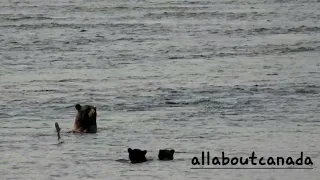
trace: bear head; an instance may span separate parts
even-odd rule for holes
[[[147,150],[134,149],[128,148],[129,158],[129,159],[131,162],[132,163],[139,163],[147,161],[147,160],[145,156],[147,154]]]
[[[173,160],[173,156],[175,152],[175,150],[171,149],[172,150],[164,149],[160,149],[159,152],[158,156],[159,160]]]
[[[97,114],[96,107],[95,107],[91,105],[85,105],[81,106],[80,104],[76,104],[75,107],[77,111],[77,113],[74,126],[75,129],[78,130],[80,129],[81,132],[94,133],[98,132],[97,131],[97,121],[96,123]]]

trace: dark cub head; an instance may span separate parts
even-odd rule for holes
[[[146,157],[144,156],[147,154],[147,150],[134,149],[128,148],[129,158],[129,160],[133,163],[139,163],[147,161]]]
[[[164,149],[160,149],[159,152],[158,156],[159,160],[173,160],[173,157],[175,150],[171,149],[172,150]]]
[[[77,111],[77,114],[76,121],[78,121],[80,127],[84,128],[82,129],[86,129],[89,131],[94,131],[94,127],[98,126],[97,125],[96,121],[97,115],[96,107],[95,107],[91,105],[85,105],[81,106],[80,104],[76,104],[75,107]],[[93,130],[90,130],[91,129]]]

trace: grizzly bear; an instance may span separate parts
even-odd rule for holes
[[[164,149],[160,149],[159,152],[158,156],[159,160],[173,160],[173,156],[175,152],[175,150],[171,149],[172,150]]]
[[[68,132],[77,133],[96,133],[97,131],[97,121],[96,123],[97,114],[96,107],[91,105],[85,105],[81,106],[80,104],[76,104],[75,107],[77,111],[77,114],[74,123],[74,129]]]
[[[144,156],[147,154],[147,150],[134,149],[128,148],[129,158],[129,159],[131,162],[132,163],[141,163],[147,161],[146,157]]]

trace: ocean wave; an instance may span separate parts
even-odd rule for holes
[[[5,21],[9,21],[7,22],[14,21],[21,21],[32,20],[30,21],[34,20],[36,21],[43,20],[60,20],[65,18],[60,18],[45,16],[47,15],[40,14],[33,16],[29,15],[17,14],[14,15],[10,14],[7,14],[3,15],[1,19],[3,19]]]
[[[7,28],[25,29],[24,30],[30,29],[34,29],[53,28],[64,28],[79,29],[79,31],[83,29],[84,28],[102,28],[106,27],[111,28],[126,28],[145,27],[154,26],[158,27],[160,25],[156,24],[134,23],[87,23],[57,23],[53,22],[51,23],[31,24],[16,24],[0,25],[0,27]]]
[[[286,28],[281,27],[263,28],[244,29],[238,28],[240,29],[234,29],[223,31],[222,34],[231,35],[231,34],[235,34],[240,35],[240,34],[253,35],[257,35],[276,34],[286,34],[305,33],[316,33],[320,32],[320,27],[316,26],[310,26],[310,27],[302,25],[302,26]],[[211,31],[211,33],[215,34],[221,32],[215,31]]]

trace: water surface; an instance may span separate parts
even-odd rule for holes
[[[320,29],[319,25],[320,11],[320,2],[300,0],[294,1],[279,0],[273,1],[193,0],[153,0],[69,1],[57,0],[53,1],[35,0],[17,1],[1,0],[0,6],[0,117],[2,122],[0,126],[0,152],[2,156],[0,163],[0,176],[4,179],[31,179],[35,180],[54,179],[134,179],[145,180],[168,179],[197,179],[298,180],[302,179],[315,180],[320,176],[319,166],[320,160],[320,110],[319,106],[320,94]],[[209,151],[212,156],[221,156],[222,151],[231,156],[248,157],[254,150],[258,156],[270,156],[299,157],[301,150],[314,161],[313,170],[194,170],[190,160],[195,156],[201,157],[201,151]],[[76,111],[74,107],[75,103],[97,105],[99,133],[92,135],[75,135],[62,133],[64,144],[58,144],[53,122],[59,122],[63,132],[72,128]],[[124,163],[128,158],[127,147],[147,149],[147,157],[154,160],[141,164]],[[175,161],[163,162],[157,160],[158,149],[175,148]]]

